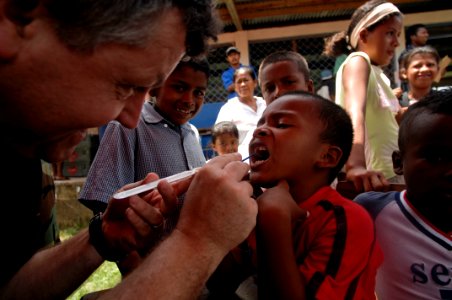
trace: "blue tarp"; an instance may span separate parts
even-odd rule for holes
[[[192,119],[190,121],[193,125],[197,127],[200,132],[203,151],[206,159],[210,159],[215,155],[210,145],[211,141],[211,137],[210,130],[214,124],[216,120],[219,110],[223,106],[225,102],[217,102],[215,103],[205,103],[202,107],[199,113]]]

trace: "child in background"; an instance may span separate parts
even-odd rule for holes
[[[250,158],[250,180],[252,184],[267,188],[257,199],[258,207],[258,216],[256,228],[257,249],[258,287],[259,299],[374,299],[374,285],[376,270],[382,258],[380,251],[375,241],[374,226],[368,213],[358,205],[337,193],[330,185],[347,160],[352,146],[353,130],[350,118],[342,108],[332,102],[312,94],[299,91],[286,94],[269,104],[257,126],[250,144],[250,153],[256,154]]]
[[[234,71],[233,80],[237,96],[230,99],[221,107],[216,119],[215,123],[218,123],[222,121],[232,121],[237,127],[239,131],[239,148],[238,152],[241,153],[242,157],[246,157],[248,146],[249,145],[244,143],[244,139],[248,132],[253,130],[255,126],[266,106],[265,101],[260,97],[254,95],[258,83],[256,78],[256,74],[252,68],[243,66]]]
[[[277,51],[264,58],[259,67],[259,83],[263,97],[267,105],[287,91],[296,90],[301,90],[313,93],[314,91],[314,86],[310,76],[310,70],[306,59],[299,53],[291,51]],[[248,132],[243,142],[244,144],[248,145],[253,136],[254,129]],[[241,151],[242,157],[244,158],[249,156],[248,149]]]
[[[421,101],[410,106],[406,112],[401,123],[398,142],[400,151],[394,154],[394,168],[405,177],[406,191],[385,193],[371,192],[362,194],[355,199],[370,212],[375,221],[377,239],[384,253],[384,261],[377,274],[376,290],[379,300],[432,299],[452,299],[451,263],[452,259],[452,141],[451,137],[452,127],[452,89],[431,93]]]
[[[237,127],[233,122],[229,121],[223,121],[216,124],[212,127],[211,135],[212,139],[212,149],[219,155],[223,155],[229,153],[233,153],[238,151],[239,139],[239,133]]]
[[[259,67],[259,83],[263,97],[267,104],[267,105],[280,96],[284,94],[288,91],[301,90],[314,93],[314,86],[310,76],[310,71],[306,59],[299,53],[291,51],[277,51],[264,58]]]
[[[429,46],[419,47],[413,48],[405,53],[401,60],[400,72],[402,78],[408,82],[408,91],[404,92],[400,101],[400,105],[403,107],[407,107],[412,104],[417,102],[426,96],[431,93],[434,80],[439,71],[439,65],[440,57],[437,51],[433,48]]]
[[[353,124],[355,137],[350,157],[346,165],[346,175],[347,179],[354,182],[355,187],[358,191],[381,190],[388,186],[388,181],[392,183],[403,183],[403,178],[394,174],[391,157],[393,151],[397,149],[397,143],[398,125],[395,117],[401,110],[398,100],[391,89],[389,80],[384,74],[381,67],[389,64],[393,57],[396,48],[399,44],[398,39],[402,29],[402,16],[398,8],[391,3],[379,0],[373,0],[367,2],[356,10],[353,15],[347,32],[338,33],[326,41],[325,53],[335,56],[345,52],[353,51],[343,63],[337,73],[336,82],[336,102],[347,110],[351,117]]]

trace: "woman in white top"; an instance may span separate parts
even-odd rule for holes
[[[239,153],[248,153],[248,144],[242,146],[242,143],[248,131],[255,128],[257,123],[266,107],[266,102],[260,97],[254,96],[254,92],[257,85],[257,80],[253,69],[246,67],[241,67],[235,71],[233,78],[235,90],[239,96],[230,99],[221,107],[215,124],[216,124],[222,121],[231,121],[236,125],[239,131]],[[241,152],[242,148],[245,152]]]

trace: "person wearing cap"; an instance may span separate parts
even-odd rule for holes
[[[326,99],[334,101],[335,99],[335,80],[333,79],[333,75],[330,69],[325,69],[321,71],[321,85],[319,89],[318,89],[316,93]]]
[[[230,67],[222,73],[222,81],[224,87],[228,93],[227,99],[235,98],[238,95],[235,91],[233,77],[235,71],[244,65],[240,63],[240,52],[237,47],[232,46],[228,48],[225,53],[227,61],[230,65]],[[254,69],[250,66],[254,70]]]
[[[415,48],[420,47],[426,46],[429,36],[428,30],[426,25],[418,23],[410,26],[407,28],[405,36],[406,36],[406,47],[401,53],[398,58],[399,74],[399,78],[401,81],[400,91],[397,95],[399,99],[401,98],[403,93],[408,91],[409,87],[407,82],[402,74],[403,74],[403,60],[405,56],[410,50]]]

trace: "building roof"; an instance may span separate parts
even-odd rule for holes
[[[217,6],[218,13],[224,24],[224,32],[232,32],[242,30],[248,30],[275,27],[321,22],[344,20],[349,19],[356,8],[366,2],[364,1],[348,0],[219,0]],[[392,1],[404,14],[452,9],[452,1],[430,0],[394,0]]]

